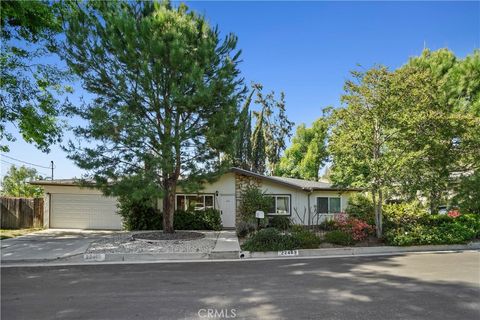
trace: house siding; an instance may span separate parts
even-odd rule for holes
[[[272,181],[236,173],[230,172],[224,174],[217,180],[211,183],[206,183],[198,193],[206,193],[215,194],[215,207],[221,209],[221,205],[222,197],[234,199],[234,220],[236,224],[241,220],[240,207],[242,199],[242,193],[248,185],[257,187],[268,194],[290,195],[291,219],[294,224],[310,225],[321,221],[324,217],[319,220],[315,218],[316,210],[316,197],[341,197],[341,210],[344,212],[348,204],[348,200],[353,191],[316,191],[310,192]],[[97,195],[102,194],[100,190],[92,188],[63,185],[44,185],[45,194],[44,209],[44,226],[48,228],[50,224],[50,198],[49,194],[70,194]],[[181,188],[177,188],[176,193],[185,193]],[[159,201],[159,206],[161,210],[161,201]],[[308,204],[310,196],[310,209]]]

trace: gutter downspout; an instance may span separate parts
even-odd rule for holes
[[[312,190],[309,190],[307,194],[308,211],[308,226],[312,225],[311,224],[311,211],[310,196],[312,192]]]

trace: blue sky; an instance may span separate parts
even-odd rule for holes
[[[309,124],[321,115],[321,109],[326,106],[338,106],[344,81],[349,77],[349,71],[360,65],[366,69],[376,63],[387,65],[393,69],[402,65],[412,56],[420,54],[425,45],[432,50],[447,47],[459,57],[463,57],[480,47],[480,2],[266,2],[196,2],[186,2],[190,8],[205,15],[212,25],[218,25],[222,33],[233,32],[239,37],[238,47],[242,49],[243,62],[241,68],[247,84],[253,81],[262,83],[266,89],[286,92],[287,112],[289,118],[298,124],[303,122]],[[56,163],[55,178],[81,177],[82,171],[69,160],[59,146],[54,146],[50,154],[44,154],[19,139],[10,145],[10,157],[45,166],[52,160]],[[5,173],[9,165],[2,161],[1,175]],[[48,169],[39,168],[39,172],[48,173]],[[2,157],[4,161],[19,163]],[[77,87],[77,95],[82,93]]]

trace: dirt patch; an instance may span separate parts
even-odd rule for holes
[[[173,233],[153,232],[145,232],[147,233],[142,233],[132,234],[132,238],[136,240],[156,241],[169,240],[181,240],[185,241],[201,239],[205,237],[205,235],[201,233],[197,232],[177,232]]]

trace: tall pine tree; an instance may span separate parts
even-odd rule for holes
[[[72,142],[67,149],[70,157],[80,167],[89,171],[106,194],[144,199],[163,198],[163,227],[165,232],[174,232],[173,225],[176,187],[180,187],[184,190],[199,190],[202,181],[211,179],[224,167],[220,155],[233,153],[234,127],[238,112],[237,107],[245,92],[238,67],[240,52],[236,50],[237,38],[230,33],[221,41],[219,29],[209,26],[205,18],[191,11],[183,4],[175,7],[165,2],[90,1],[86,3],[72,5],[66,28],[66,44],[63,56],[70,67],[82,81],[84,88],[94,96],[91,103],[73,108],[72,112],[84,119],[86,124],[75,129],[76,135],[83,138],[87,145],[78,145]]]

